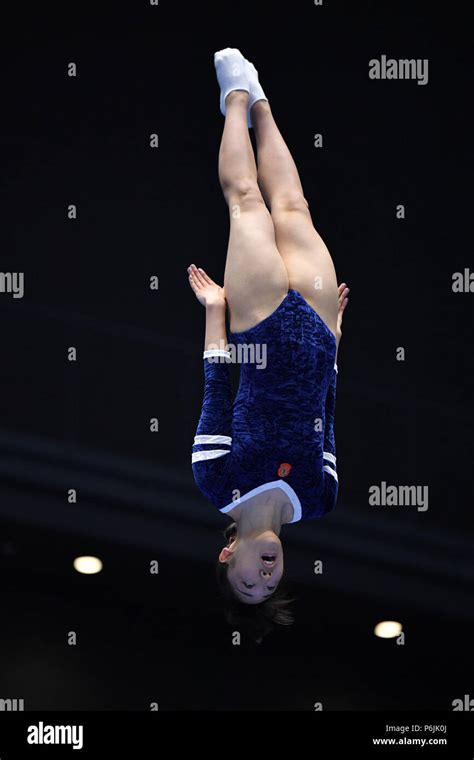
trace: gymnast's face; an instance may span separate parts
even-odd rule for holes
[[[219,556],[219,561],[228,563],[227,578],[237,598],[244,603],[257,604],[264,601],[274,593],[282,577],[284,568],[282,547],[280,539],[271,531],[266,531],[255,537],[238,538],[222,550]]]

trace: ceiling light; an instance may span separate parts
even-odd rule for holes
[[[374,631],[375,635],[382,638],[393,638],[399,636],[402,631],[402,626],[399,622],[393,621],[382,621],[375,626]]]
[[[74,559],[73,565],[76,571],[85,574],[94,574],[100,572],[103,566],[101,561],[99,558],[92,556],[79,556]]]

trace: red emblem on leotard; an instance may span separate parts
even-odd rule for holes
[[[281,463],[278,468],[277,474],[281,477],[286,477],[290,472],[292,468],[292,465],[288,463]]]

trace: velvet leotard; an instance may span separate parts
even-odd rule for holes
[[[202,493],[224,514],[266,489],[277,487],[285,491],[293,506],[293,522],[303,519],[321,517],[334,508],[338,491],[334,429],[337,366],[335,336],[315,311],[297,290],[290,289],[276,310],[257,325],[243,332],[231,333],[227,350],[204,351],[204,400],[193,446],[192,465],[195,481]],[[240,382],[236,397],[232,400],[230,364],[237,360],[240,368]]]

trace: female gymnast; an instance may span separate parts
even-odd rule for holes
[[[232,521],[225,532],[226,542],[218,557],[218,579],[234,610],[228,621],[236,622],[235,608],[258,607],[260,618],[273,623],[292,623],[286,597],[278,591],[284,568],[282,546],[279,536],[282,525],[310,518],[320,518],[335,507],[338,489],[334,427],[337,361],[343,313],[350,293],[344,282],[338,287],[334,265],[326,245],[314,227],[294,161],[278,129],[254,66],[237,49],[227,48],[216,53],[214,59],[220,89],[220,109],[226,117],[219,154],[219,178],[230,216],[230,230],[223,289],[193,263],[188,269],[190,287],[206,310],[204,365],[204,400],[193,446],[192,465],[195,481],[204,495]],[[232,400],[229,363],[240,347],[240,356],[264,356],[265,360],[240,362],[240,382],[236,398]],[[253,126],[256,138],[258,170],[248,129]],[[230,318],[230,341],[226,332],[226,307]]]

